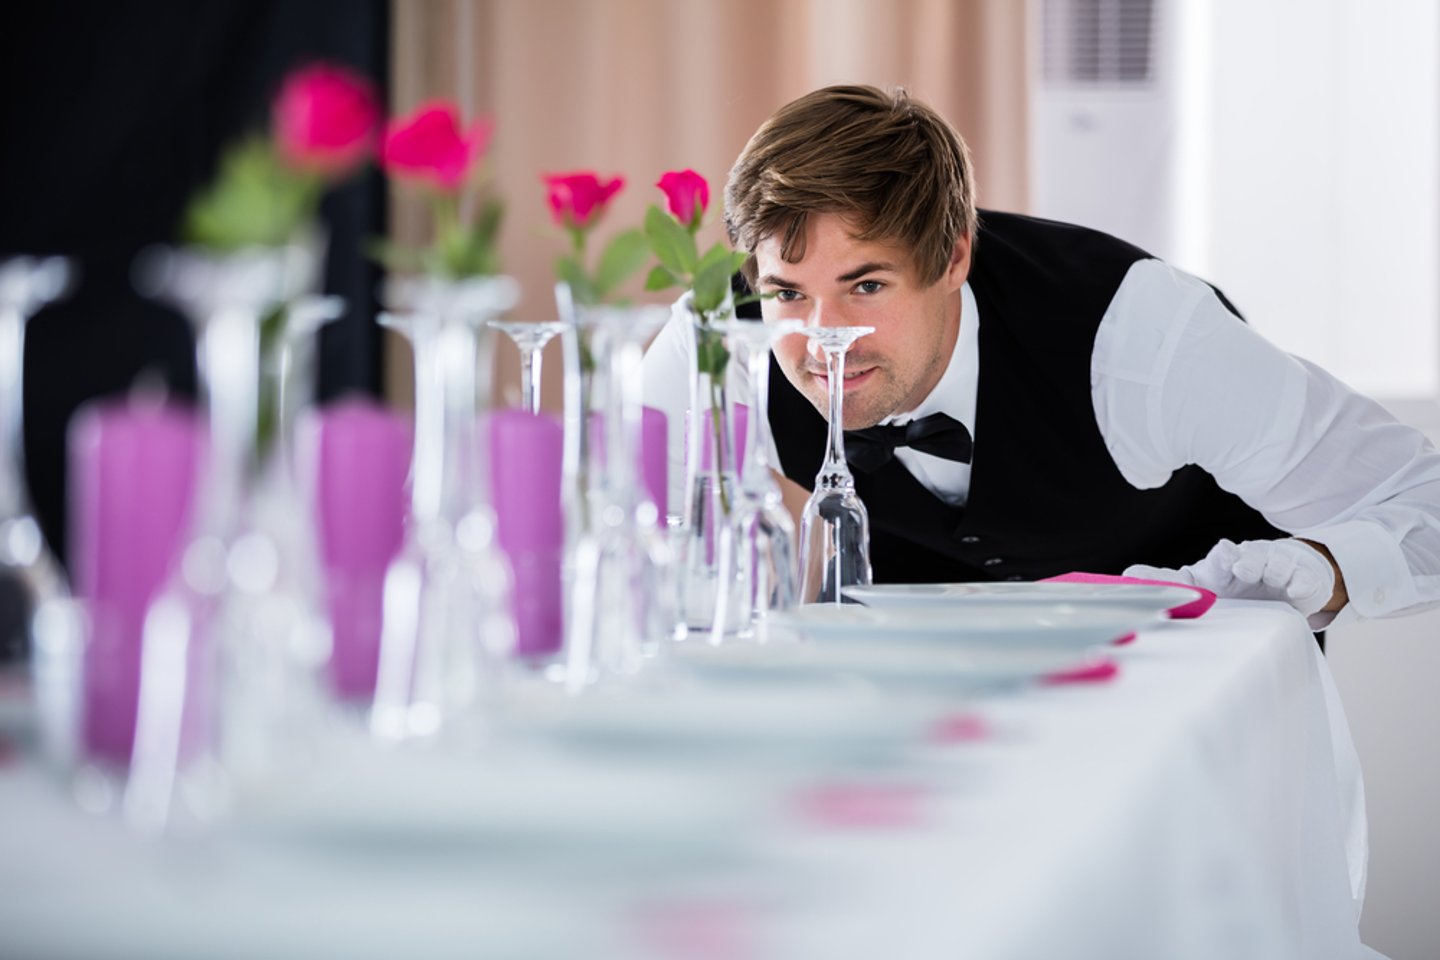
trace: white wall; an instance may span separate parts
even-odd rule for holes
[[[1365,393],[1386,397],[1434,397],[1440,389],[1440,3],[1423,0],[1181,0],[1207,11],[1209,52],[1203,67],[1210,77],[1209,222],[1193,225],[1206,236],[1204,260],[1197,268],[1226,291],[1258,329],[1290,351],[1314,360]]]
[[[1156,0],[1154,75],[1145,83],[1046,83],[1041,72],[1043,16],[1067,10],[1064,0],[1032,0],[1031,211],[1108,230],[1220,285],[1257,328],[1291,352],[1310,358],[1366,393],[1391,398],[1431,398],[1440,393],[1440,50],[1440,1],[1422,0]]]

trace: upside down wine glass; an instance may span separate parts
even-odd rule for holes
[[[565,685],[568,691],[577,694],[592,684],[624,678],[642,670],[646,660],[660,653],[662,643],[673,636],[676,614],[672,597],[670,548],[660,529],[658,513],[638,477],[637,456],[641,439],[642,406],[640,369],[644,343],[669,320],[669,308],[654,306],[623,307],[593,306],[575,308],[577,346],[583,342],[593,365],[591,406],[599,415],[599,430],[589,439],[590,467],[600,472],[588,478],[588,511],[570,548],[572,572],[567,588]]]
[[[794,525],[772,473],[770,431],[767,413],[771,349],[781,338],[801,332],[800,321],[759,322],[731,321],[724,329],[748,375],[751,389],[751,401],[744,446],[743,466],[738,483],[732,523],[732,539],[739,570],[737,581],[740,586],[739,635],[765,641],[770,611],[790,609],[797,601]],[[732,409],[730,423],[738,421]]]
[[[827,449],[815,485],[802,513],[801,602],[842,603],[842,587],[870,584],[872,577],[869,550],[868,513],[855,491],[854,480],[845,458],[843,440],[843,407],[845,355],[854,341],[875,331],[871,326],[804,328],[801,332],[820,346],[826,357],[829,408]]]
[[[43,749],[48,758],[62,768],[69,766],[77,738],[78,663],[83,653],[82,623],[62,569],[48,548],[28,495],[23,464],[22,412],[24,339],[26,323],[41,307],[64,296],[74,284],[71,261],[57,257],[38,259],[26,257],[0,261],[0,662],[29,652]]]
[[[521,364],[520,368],[521,378],[522,409],[530,413],[539,413],[541,408],[541,378],[543,359],[543,349],[552,338],[565,330],[568,325],[562,322],[547,322],[535,323],[519,321],[497,321],[490,321],[490,326],[503,332],[515,343],[520,352]]]
[[[320,599],[319,572],[304,502],[275,442],[259,443],[263,319],[313,288],[323,256],[314,240],[281,247],[253,248],[221,254],[194,248],[144,250],[136,262],[134,279],[140,292],[181,307],[195,328],[197,373],[208,429],[197,473],[188,529],[174,566],[147,605],[142,628],[135,736],[123,801],[126,818],[143,832],[200,827],[225,813],[232,795],[271,777],[282,778],[311,762],[328,720],[321,676],[331,650],[330,626]]]
[[[467,746],[482,730],[494,665],[513,650],[515,635],[510,609],[510,571],[495,537],[495,520],[488,487],[488,472],[478,460],[476,398],[489,397],[489,355],[479,334],[489,321],[515,305],[519,284],[507,276],[480,276],[453,281],[430,277],[394,277],[385,296],[393,311],[383,315],[380,322],[409,336],[415,361],[415,428],[408,517],[404,543],[387,570],[383,590],[381,647],[370,729],[379,739],[393,741],[442,737],[458,748]]]

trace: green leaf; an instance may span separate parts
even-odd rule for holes
[[[466,277],[492,275],[499,272],[499,256],[496,241],[504,213],[503,206],[497,199],[490,198],[482,205],[474,223],[466,230],[458,232],[459,240],[455,247],[454,257],[448,261],[450,272],[457,277]]]
[[[716,243],[706,251],[699,262],[693,284],[696,304],[703,312],[713,312],[720,309],[730,288],[731,278],[744,262],[747,256],[744,252],[733,251],[721,243]]]
[[[723,336],[718,331],[703,326],[697,330],[697,371],[716,377],[723,376],[730,355],[724,344]]]
[[[775,298],[779,291],[772,291],[765,293],[751,293],[736,298],[733,302],[736,307]]]
[[[647,276],[644,288],[647,291],[657,291],[667,289],[680,282],[665,266],[656,264]]]
[[[731,254],[730,249],[722,243],[716,242],[700,258],[695,271],[697,275],[720,260],[728,260]]]
[[[472,242],[483,247],[492,248],[496,245],[500,227],[504,219],[505,210],[503,202],[496,198],[491,197],[486,199],[482,204],[474,225],[471,230]]]
[[[698,254],[694,238],[674,217],[652,204],[647,211],[644,223],[644,233],[656,257],[671,273],[682,281],[694,275],[698,262]]]
[[[316,177],[289,170],[281,164],[272,147],[265,139],[256,137],[229,148],[223,156],[215,180],[192,198],[183,215],[181,230],[185,242],[222,250],[231,250],[253,245],[278,245],[288,242],[305,220],[313,217],[323,185]]]
[[[601,254],[595,280],[596,291],[602,296],[606,295],[641,267],[648,258],[650,251],[648,242],[644,233],[636,228],[617,234],[607,245]]]
[[[399,273],[411,273],[423,271],[425,264],[425,255],[423,251],[397,244],[386,238],[373,238],[365,244],[366,255],[391,271]]]
[[[695,276],[693,285],[695,307],[703,313],[710,314],[720,309],[730,289],[732,271],[728,256],[713,261],[705,267]]]

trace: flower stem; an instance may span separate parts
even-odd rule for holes
[[[725,427],[724,416],[724,393],[722,383],[712,375],[710,379],[710,400],[713,441],[714,462],[722,514],[729,516],[731,507],[724,481],[726,464],[724,438]]]

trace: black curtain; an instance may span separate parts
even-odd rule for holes
[[[77,259],[81,282],[66,300],[39,312],[27,328],[24,394],[24,456],[32,500],[51,546],[63,562],[65,550],[65,430],[74,410],[89,399],[125,391],[142,375],[164,381],[175,394],[194,396],[193,338],[178,313],[136,296],[129,279],[135,253],[150,243],[171,241],[187,196],[213,176],[222,147],[247,132],[267,127],[269,102],[286,72],[316,58],[347,64],[375,82],[383,101],[388,85],[388,0],[147,0],[143,2],[11,4],[0,27],[0,258],[20,254],[67,254]],[[321,211],[331,236],[325,288],[346,298],[347,315],[324,331],[318,350],[320,399],[354,391],[379,392],[382,344],[374,320],[378,273],[362,254],[366,238],[384,235],[385,186],[373,168],[327,199]]]

